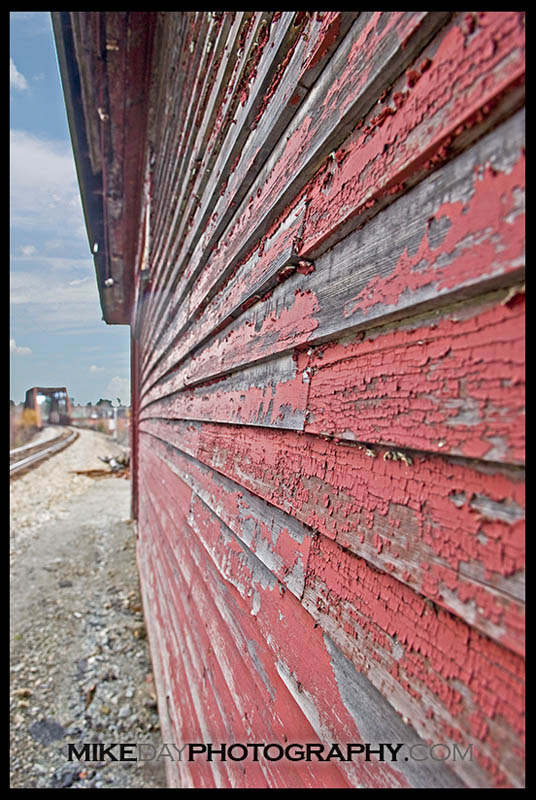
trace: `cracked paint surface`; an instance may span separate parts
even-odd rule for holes
[[[349,431],[357,441],[392,444],[413,449],[441,452],[520,464],[524,463],[525,400],[524,391],[524,302],[523,298],[513,309],[501,304],[465,320],[453,313],[430,324],[408,329],[399,327],[385,334],[370,332],[364,339],[361,335],[355,343],[318,348],[322,355],[311,358],[312,379],[307,408],[310,422],[305,426],[308,432],[348,437]]]
[[[164,735],[178,741],[209,742],[339,742],[412,741],[473,747],[473,759],[428,767],[379,761],[319,762],[222,761],[167,764],[172,788],[503,788],[523,786],[525,561],[524,233],[525,188],[524,104],[525,41],[523,12],[326,12],[186,12],[154,16],[155,42],[149,104],[126,111],[143,77],[140,64],[132,72],[125,104],[120,52],[111,51],[107,64],[110,97],[111,153],[127,152],[126,164],[138,163],[149,190],[131,215],[134,177],[107,159],[110,237],[145,241],[144,276],[131,258],[135,295],[133,349],[133,469],[140,575]],[[137,28],[144,19],[107,16],[101,22]],[[134,133],[124,121],[141,120]]]

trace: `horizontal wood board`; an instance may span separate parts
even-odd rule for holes
[[[146,189],[141,218],[147,226],[144,276],[136,265],[133,350],[134,486],[140,572],[164,732],[182,742],[399,742],[470,750],[471,759],[315,761],[205,761],[167,765],[169,785],[178,788],[500,788],[524,786],[524,723],[525,205],[524,16],[522,12],[176,12],[157,15],[145,158]]]

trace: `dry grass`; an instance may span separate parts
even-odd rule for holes
[[[33,410],[27,409],[22,410],[17,407],[10,407],[10,449],[16,448],[28,443],[39,430],[37,423],[38,421],[37,413]]]

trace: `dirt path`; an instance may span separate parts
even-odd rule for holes
[[[16,481],[11,488],[11,663],[11,788],[165,788],[164,765],[157,761],[123,762],[81,762],[67,760],[68,744],[129,742],[161,744],[148,646],[143,621],[135,555],[135,535],[130,520],[130,481],[112,476],[98,480],[72,474],[72,470],[104,467],[98,456],[115,454],[114,444],[101,435],[84,431],[80,439],[67,450]]]

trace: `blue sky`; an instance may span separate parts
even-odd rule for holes
[[[69,394],[78,403],[96,402],[100,397],[130,403],[129,358],[129,327],[124,325],[106,325],[102,320],[94,268],[84,223],[49,12],[10,12],[10,307],[10,398],[19,403],[30,386],[66,386]]]

